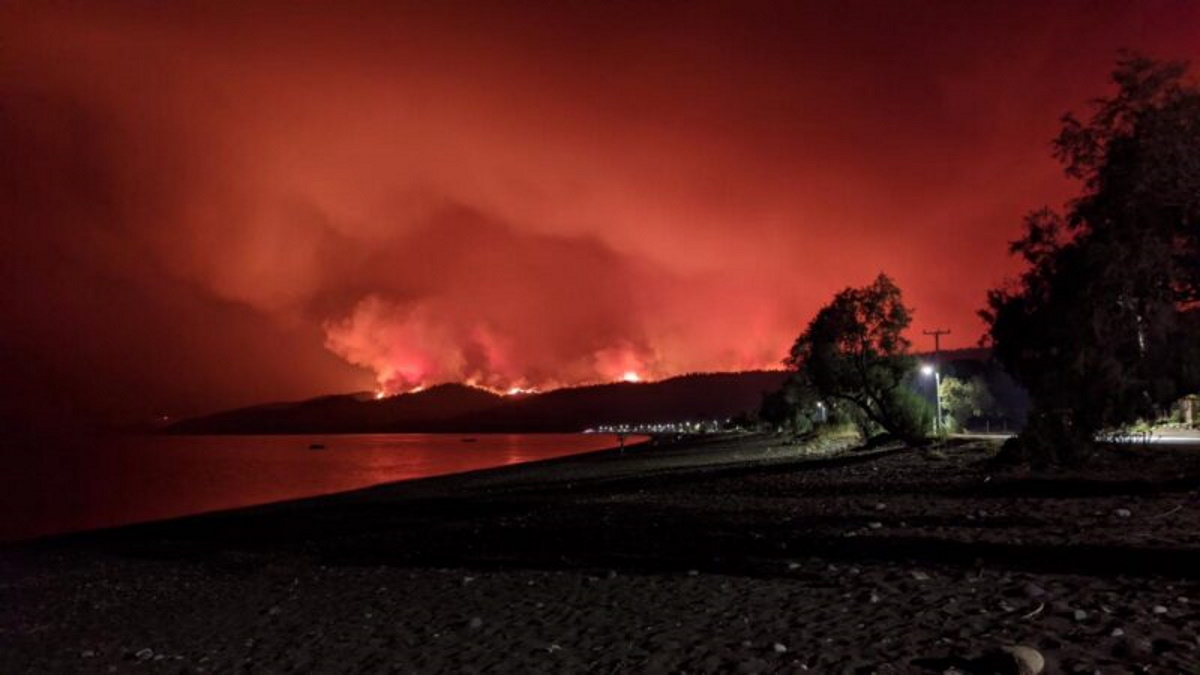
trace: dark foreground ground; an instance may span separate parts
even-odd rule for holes
[[[879,672],[988,672],[975,659],[998,645],[1025,644],[1041,650],[1050,672],[1200,672],[1200,448],[1157,447],[1110,454],[1088,471],[1030,475],[987,466],[995,444],[972,442],[930,453],[901,452],[814,464],[770,438],[740,438],[677,446],[656,446],[375,489],[349,496],[132,528],[0,550],[0,673],[47,672]]]

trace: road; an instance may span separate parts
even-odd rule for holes
[[[1113,437],[1104,437],[1104,439],[1114,443],[1145,444],[1196,445],[1200,445],[1200,430],[1192,429],[1163,429],[1150,432],[1130,432],[1124,435]],[[998,433],[972,433],[951,434],[952,438],[976,440],[1001,440],[1014,436],[1016,432]]]

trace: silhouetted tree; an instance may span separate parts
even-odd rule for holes
[[[911,311],[903,304],[900,290],[889,277],[881,273],[872,284],[861,288],[848,288],[838,293],[830,304],[822,308],[795,342],[785,363],[796,371],[795,379],[822,399],[844,404],[863,427],[876,426],[911,445],[925,442],[931,418],[928,405],[906,385],[914,370],[915,361],[909,354],[910,343],[902,334],[911,322]]]
[[[1185,79],[1186,65],[1124,55],[1112,76],[1118,90],[1114,97],[1095,100],[1093,114],[1086,122],[1068,114],[1053,147],[1068,176],[1082,182],[1082,194],[1061,214],[1045,208],[1026,217],[1026,235],[1010,247],[1028,263],[1028,269],[1013,286],[989,291],[987,308],[980,313],[987,322],[995,356],[1030,392],[1033,406],[1025,432],[1008,448],[1017,455],[1046,460],[1071,460],[1085,455],[1099,431],[1156,415],[1163,407],[1200,383],[1195,306],[1200,297],[1200,90]]]

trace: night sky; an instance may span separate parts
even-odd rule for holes
[[[1200,58],[1200,2],[893,2],[753,3],[757,9],[692,2],[333,3],[149,2],[8,2],[0,10],[0,408],[8,416],[51,410],[100,419],[191,413],[242,404],[382,387],[391,394],[442,381],[469,381],[495,388],[546,387],[619,379],[628,370],[650,379],[694,371],[775,367],[812,314],[838,290],[889,272],[915,308],[914,340],[924,348],[923,328],[950,327],[949,347],[975,345],[985,291],[1018,269],[1005,252],[1025,212],[1073,194],[1048,150],[1061,114],[1109,91],[1106,79],[1122,46],[1160,57]]]

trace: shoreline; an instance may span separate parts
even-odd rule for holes
[[[358,502],[402,503],[421,499],[465,497],[511,492],[515,493],[668,477],[683,480],[722,471],[731,472],[769,470],[772,466],[787,468],[802,465],[861,461],[907,449],[891,446],[874,450],[851,450],[854,443],[835,438],[830,455],[798,455],[794,446],[781,442],[763,452],[758,434],[734,434],[724,433],[671,439],[674,435],[639,434],[637,442],[562,456],[445,474],[385,482],[353,489],[86,530],[59,533],[0,543],[0,552],[44,545],[53,546],[115,537],[138,536],[141,531],[155,531],[211,521],[222,521],[345,506]],[[723,450],[736,449],[732,455],[705,450],[716,443]],[[751,454],[735,451],[748,448]]]
[[[533,458],[511,464],[498,463],[485,454],[479,467],[447,471],[436,466],[426,475],[330,489],[315,489],[304,493],[276,496],[262,501],[246,503],[244,499],[229,499],[226,492],[225,504],[206,505],[191,511],[174,508],[169,512],[152,516],[126,517],[111,522],[69,527],[51,527],[47,533],[4,536],[10,532],[0,526],[0,551],[9,548],[67,537],[85,536],[131,527],[157,525],[194,518],[269,507],[292,508],[311,501],[340,496],[374,488],[497,470],[519,466],[535,464],[608,451],[617,449],[615,434],[609,434],[614,445],[610,447],[601,446],[607,439],[600,439],[589,449],[574,449],[567,453]],[[320,436],[302,435],[286,436],[297,441],[297,448],[308,446],[309,451],[340,453],[344,448],[343,439],[358,440],[362,437],[377,437],[381,434],[342,434]],[[511,436],[511,434],[481,434],[468,435],[458,434],[384,434],[388,438],[399,436],[436,436],[454,441],[466,438],[476,439],[488,436]],[[237,442],[256,441],[256,436],[220,436],[187,437],[221,443],[229,439]],[[156,438],[152,433],[110,436],[122,444],[130,441],[143,442]],[[70,445],[55,447],[56,452],[88,453],[87,443],[76,441],[75,446]],[[584,437],[584,434],[519,434],[523,437]],[[629,447],[653,440],[650,435],[636,435]],[[10,507],[16,509],[26,505],[10,499]],[[279,439],[281,435],[269,435],[261,437],[272,440]],[[79,467],[69,467],[77,472]],[[469,449],[476,447],[463,445]],[[252,491],[256,486],[249,486]]]
[[[276,671],[769,672],[969,672],[974,659],[1005,644],[1027,644],[1043,652],[1055,672],[1141,672],[1144,665],[1179,673],[1200,663],[1200,549],[1200,452],[1175,447],[1121,452],[1086,470],[1036,476],[988,465],[996,444],[970,441],[928,452],[877,452],[807,460],[769,436],[595,452],[534,464],[379,486],[298,505],[294,502],[94,533],[0,551],[0,670],[7,672],[88,672],[159,667],[177,672]]]

